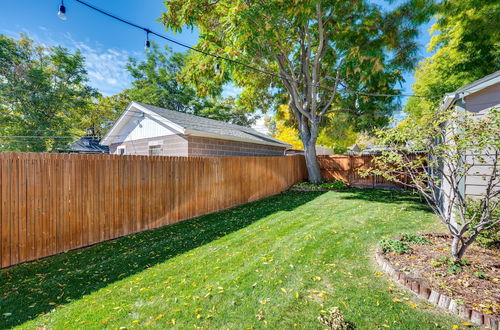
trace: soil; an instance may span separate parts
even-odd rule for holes
[[[422,282],[431,288],[467,305],[480,312],[500,316],[500,251],[487,249],[474,244],[466,251],[464,260],[468,263],[458,269],[453,269],[449,257],[449,253],[451,245],[451,238],[446,235],[423,234],[430,241],[432,245],[420,245],[408,243],[413,251],[408,254],[385,253],[385,256],[395,268]]]

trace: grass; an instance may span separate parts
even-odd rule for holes
[[[425,329],[448,328],[457,320],[445,314],[426,311],[424,303],[408,301],[411,295],[389,283],[373,264],[372,250],[381,238],[405,231],[425,230],[437,223],[434,217],[412,194],[389,191],[365,190],[348,190],[335,192],[304,192],[292,191],[231,209],[189,220],[178,224],[104,243],[85,249],[51,257],[37,262],[19,265],[0,272],[0,328],[45,326],[51,328],[139,328],[148,325],[154,327],[201,328],[322,328],[317,318],[321,312],[335,306],[343,312],[347,320],[359,329],[393,328],[402,329]]]

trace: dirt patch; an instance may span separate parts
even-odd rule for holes
[[[384,255],[395,268],[435,290],[443,293],[457,301],[469,305],[474,309],[489,315],[500,316],[500,251],[485,249],[473,244],[467,251],[465,258],[466,264],[458,268],[451,263],[448,257],[452,239],[444,235],[424,235],[432,243],[428,245],[420,245],[408,243],[412,249],[412,253],[402,254],[388,253]]]

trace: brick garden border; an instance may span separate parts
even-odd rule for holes
[[[394,268],[390,262],[385,258],[382,250],[377,249],[375,257],[377,262],[385,272],[391,276],[395,280],[407,288],[415,293],[421,298],[438,307],[449,312],[457,315],[475,324],[483,326],[495,330],[500,330],[500,319],[496,318],[495,316],[482,313],[475,310],[470,306],[462,304],[458,304],[456,300],[430,288],[418,280],[413,278]]]

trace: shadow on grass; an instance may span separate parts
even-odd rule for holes
[[[320,196],[323,192],[288,192],[251,203],[184,221],[176,224],[98,244],[91,247],[54,256],[39,261],[19,265],[0,271],[0,329],[9,328],[23,323],[43,313],[49,312],[54,306],[69,303],[108,285],[113,282],[122,279],[195,248],[206,244],[245,227],[271,214],[281,211],[290,211]]]
[[[344,195],[339,198],[347,200],[361,200],[373,202],[397,204],[398,203],[404,203],[408,205],[409,209],[429,212],[432,213],[432,209],[427,205],[425,201],[417,192],[406,190],[388,190],[364,188],[365,189],[357,188],[352,188],[345,190],[338,190],[339,193],[344,193]]]

